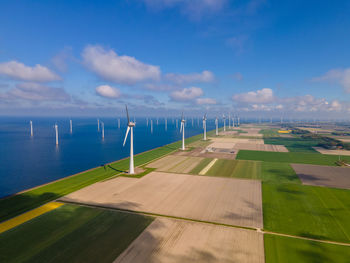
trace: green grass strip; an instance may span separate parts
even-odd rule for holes
[[[291,152],[270,152],[260,151],[240,150],[236,158],[236,159],[241,160],[251,160],[271,162],[299,163],[310,164],[325,165],[332,166],[336,166],[336,161],[338,161],[338,155],[315,154],[313,153]],[[350,162],[350,156],[341,156],[341,159]]]
[[[190,171],[190,174],[199,174],[199,172],[203,170],[213,159],[211,158],[204,158],[197,166]]]

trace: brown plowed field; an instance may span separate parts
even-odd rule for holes
[[[127,178],[120,177],[103,182],[99,182],[68,195],[62,198],[62,201],[66,201],[124,209],[185,218],[233,225],[262,228],[263,224],[262,213],[262,206],[261,185],[260,181],[239,179],[200,176],[196,176],[184,174],[176,174],[157,172],[153,172],[139,179]]]
[[[248,150],[261,151],[265,151],[282,152],[288,152],[288,150],[285,146],[281,145],[260,144],[244,143],[236,143],[234,147],[232,147],[236,150]]]
[[[157,218],[113,263],[163,262],[170,263],[180,262],[183,263],[198,262],[203,263],[210,262],[235,263],[239,262],[243,263],[247,262],[264,263],[264,253],[263,234],[255,231],[219,226],[208,224],[163,218]]]
[[[174,172],[181,173],[188,173],[195,167],[200,163],[203,158],[197,157],[185,156],[173,155],[169,155],[162,158],[160,159],[147,165],[147,167],[152,168],[157,168],[157,170],[162,171]]]
[[[350,189],[350,168],[344,167],[336,167],[315,165],[297,164],[291,164],[296,173],[302,181],[304,183],[302,184],[331,187],[338,188]]]

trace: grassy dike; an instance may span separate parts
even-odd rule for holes
[[[0,200],[0,222],[4,221],[27,211],[33,209],[58,198],[97,182],[107,179],[128,169],[129,167],[129,157],[121,160],[111,163],[106,170],[102,167],[97,167],[81,173],[41,186],[35,188]],[[181,145],[181,140],[173,143],[138,154],[134,156],[135,166],[143,165],[153,160],[161,157],[177,150]],[[203,136],[200,134],[186,139],[187,144],[200,140]]]

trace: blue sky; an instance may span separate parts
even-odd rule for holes
[[[0,3],[0,115],[118,115],[126,102],[137,115],[176,114],[183,109],[189,114],[201,114],[205,110],[214,114],[232,112],[250,116],[262,116],[329,117],[350,115],[350,1],[282,1],[260,0],[239,1],[231,0],[145,0],[83,1],[5,1]]]

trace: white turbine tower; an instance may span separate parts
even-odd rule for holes
[[[31,119],[30,121],[30,134],[32,138],[33,136],[33,124]]]
[[[185,150],[185,122],[186,122],[184,118],[183,113],[182,114],[181,120],[180,133],[182,132],[182,148],[180,149]]]
[[[202,139],[206,140],[206,119],[207,121],[206,117],[206,113],[203,117],[203,124],[204,134],[204,138]]]
[[[240,117],[238,115],[237,120],[237,125],[239,128],[240,124]]]
[[[228,116],[229,121],[229,125],[228,127],[230,130],[231,126],[231,116],[229,112],[229,118]]]
[[[223,116],[224,129],[224,133],[226,130],[226,118],[224,114]]]
[[[215,120],[216,130],[216,136],[218,136],[218,120],[217,116]]]
[[[104,122],[101,122],[102,134],[102,140],[104,140]]]
[[[165,131],[167,131],[167,116],[165,119]]]
[[[72,120],[70,118],[70,134],[72,134]]]
[[[130,161],[129,170],[129,174],[134,174],[134,168],[133,143],[133,129],[135,125],[134,123],[130,121],[128,111],[128,109],[126,105],[126,110],[128,126],[125,137],[123,145],[124,148],[126,140],[130,130]]]
[[[176,130],[178,127],[178,119],[176,119]]]
[[[235,116],[233,114],[232,123],[232,128],[235,128]]]
[[[56,145],[58,145],[58,127],[57,122],[54,127],[55,128],[56,138]]]
[[[120,118],[118,118],[118,129],[120,129]]]
[[[97,119],[98,131],[99,133],[100,129],[100,121],[101,120]]]
[[[151,132],[153,135],[153,120],[151,118]]]

